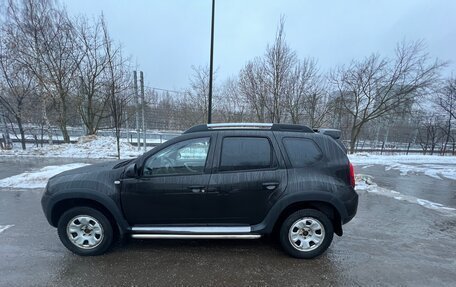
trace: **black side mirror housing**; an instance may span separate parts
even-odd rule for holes
[[[134,178],[138,176],[138,172],[136,163],[133,163],[128,166],[125,171],[125,176],[129,178]]]

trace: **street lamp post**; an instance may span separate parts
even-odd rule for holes
[[[214,26],[215,6],[215,0],[212,0],[212,8],[211,29],[211,37],[210,58],[210,67],[209,84],[208,105],[208,123],[209,125],[212,121],[212,101],[213,71],[213,56],[214,36]]]

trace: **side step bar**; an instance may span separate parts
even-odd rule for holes
[[[138,226],[131,229],[133,233],[141,233],[148,234],[150,233],[165,234],[169,233],[174,234],[236,234],[251,233],[251,226]]]
[[[139,239],[256,239],[261,237],[261,235],[255,234],[251,234],[251,226],[137,226],[131,228],[132,232],[131,237]]]
[[[131,237],[138,239],[257,239],[261,237],[261,235],[253,234],[132,234]]]

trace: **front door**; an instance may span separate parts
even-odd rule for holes
[[[210,177],[210,173],[206,167],[209,156],[212,152],[214,136],[203,137],[184,140],[173,144],[157,152],[145,160],[141,177],[133,179],[125,179],[123,183],[122,203],[125,214],[129,223],[133,225],[144,224],[174,224],[197,223],[201,220],[200,208]]]

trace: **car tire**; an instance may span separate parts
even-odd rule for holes
[[[65,211],[60,218],[58,224],[58,234],[61,241],[65,247],[74,253],[83,256],[94,256],[103,254],[109,249],[113,241],[113,229],[110,222],[104,214],[94,208],[86,207],[76,207]]]
[[[311,209],[302,209],[291,214],[285,219],[281,226],[279,236],[282,247],[289,255],[296,258],[309,259],[316,257],[325,252],[332,242],[334,231],[332,222],[329,219],[325,214],[317,210]]]

